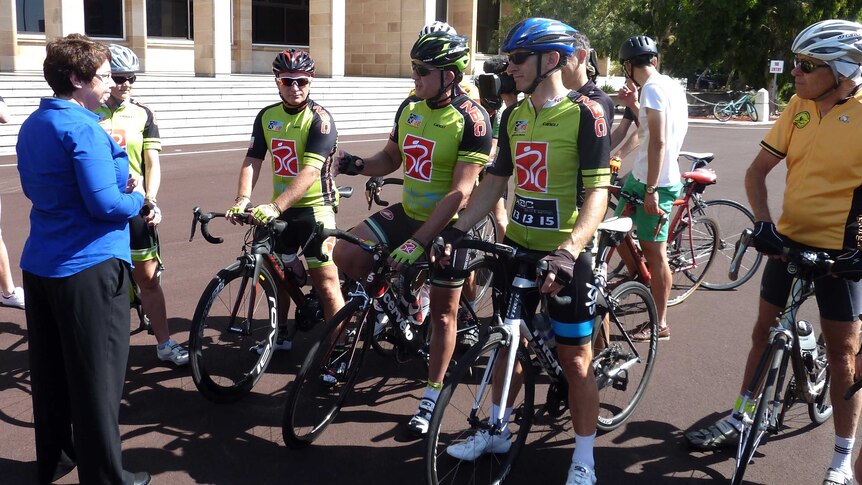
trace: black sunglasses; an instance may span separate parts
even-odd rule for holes
[[[306,77],[295,78],[289,77],[282,77],[278,78],[278,82],[284,86],[290,86],[294,84],[301,88],[306,86],[310,83],[310,79]]]
[[[813,72],[819,68],[829,67],[829,64],[817,64],[807,60],[801,60],[795,57],[794,61],[794,65],[800,69],[803,73],[808,74]]]
[[[129,84],[133,84],[136,80],[136,74],[132,74],[130,75],[112,75],[111,77],[115,84],[119,85],[129,81]]]
[[[411,66],[413,71],[420,77],[424,77],[435,71],[439,71],[440,69],[426,67],[420,64],[412,63]]]
[[[520,65],[524,63],[531,56],[539,54],[538,52],[530,51],[522,51],[508,54],[508,61],[515,65]]]

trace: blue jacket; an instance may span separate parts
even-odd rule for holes
[[[143,204],[143,197],[140,193],[124,194],[130,166],[126,152],[98,125],[98,116],[73,102],[54,98],[42,98],[39,108],[21,125],[17,144],[18,168],[24,194],[32,203],[30,218],[30,234],[23,249],[21,269],[43,277],[61,277],[70,276],[113,257],[130,262],[130,247],[128,219],[139,212]]]

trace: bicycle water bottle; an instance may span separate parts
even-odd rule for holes
[[[554,349],[556,346],[555,334],[550,321],[548,317],[540,312],[533,316],[533,328],[537,331],[549,349]]]
[[[410,303],[402,296],[402,305],[410,319],[411,324],[416,325],[422,325],[429,311],[430,305],[430,299],[429,290],[427,285],[422,285],[418,291],[414,293],[415,300],[414,303]]]
[[[302,262],[296,253],[282,254],[282,259],[285,269],[285,274],[290,276],[290,277],[296,284],[296,285],[301,287],[305,285],[306,283],[307,274]]]
[[[797,321],[797,333],[798,333],[800,349],[807,369],[810,372],[814,370],[814,363],[818,356],[818,348],[816,338],[814,334],[812,325],[808,322],[803,320]]]

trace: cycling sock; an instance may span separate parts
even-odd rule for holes
[[[731,410],[731,415],[725,418],[727,422],[731,424],[738,429],[742,428],[742,423],[735,417],[733,413],[738,410],[742,409],[743,396],[739,395],[736,400],[734,405]],[[745,412],[751,414],[755,412],[757,403],[753,400],[749,400],[746,404],[745,408]]]
[[[572,456],[572,461],[585,464],[594,469],[595,465],[593,453],[594,443],[596,435],[595,432],[590,435],[586,436],[575,434],[576,438],[576,446]]]
[[[500,413],[499,412],[499,405],[495,404],[492,404],[491,409],[490,415],[489,417],[490,423],[495,423],[498,418]]]
[[[835,435],[835,441],[834,454],[830,468],[838,470],[844,473],[846,477],[851,478],[853,477],[853,472],[851,464],[851,459],[855,438],[845,438]]]
[[[427,385],[424,391],[423,398],[427,398],[436,403],[442,388],[442,383],[439,383],[428,380]]]
[[[504,411],[503,416],[503,421],[504,423],[508,423],[510,421],[511,415],[514,409],[510,407],[506,407]]]

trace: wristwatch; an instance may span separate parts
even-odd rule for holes
[[[656,192],[657,191],[657,187],[654,185],[646,185],[645,188],[645,192],[648,194],[652,194]]]

